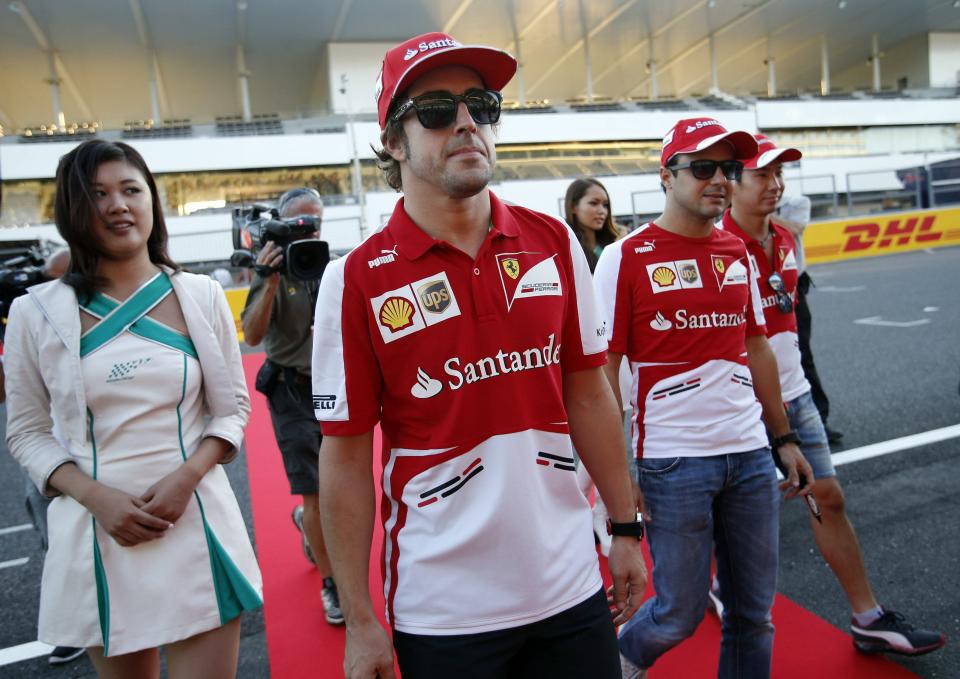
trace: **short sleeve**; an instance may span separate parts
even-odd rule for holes
[[[594,288],[605,336],[609,344],[609,350],[621,354],[627,354],[629,331],[631,303],[628,287],[622,284],[620,277],[623,239],[605,248],[599,259],[594,275]]]
[[[572,285],[568,293],[565,325],[563,331],[563,348],[561,352],[561,366],[564,373],[601,366],[606,362],[607,343],[604,336],[603,325],[595,298],[589,266],[583,251],[573,232],[568,226],[564,225],[567,236]]]
[[[751,336],[766,335],[766,328],[758,282],[758,268],[755,260],[751,255],[745,254],[748,262],[749,280],[749,294],[746,318],[747,323],[746,332],[746,336]]]
[[[349,436],[364,433],[373,428],[380,419],[382,377],[377,357],[374,351],[366,314],[367,306],[358,289],[348,282],[346,274],[350,256],[330,262],[321,281],[315,312],[312,361],[313,407],[324,435]]]

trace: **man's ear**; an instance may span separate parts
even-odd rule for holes
[[[383,149],[396,161],[401,161],[406,160],[405,153],[405,146],[402,142],[400,133],[395,132],[391,134],[387,130],[383,130],[380,138]]]
[[[659,172],[660,182],[665,192],[668,188],[672,188],[672,181],[674,177],[672,172],[666,167],[660,167]]]

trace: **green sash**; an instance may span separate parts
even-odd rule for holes
[[[81,359],[103,346],[126,330],[145,339],[161,344],[182,352],[194,358],[198,358],[196,349],[191,339],[146,316],[146,314],[172,291],[172,286],[166,273],[162,271],[123,302],[119,303],[98,292],[93,297],[87,305],[80,306],[84,310],[101,321],[81,337],[80,352]]]

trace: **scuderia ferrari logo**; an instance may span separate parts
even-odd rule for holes
[[[518,259],[511,257],[506,259],[502,260],[501,265],[504,271],[511,279],[516,280],[520,273],[520,269]]]

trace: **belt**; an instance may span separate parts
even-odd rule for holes
[[[294,372],[292,370],[282,369],[279,375],[278,381],[287,382],[288,374],[293,373],[293,383],[300,385],[306,385],[311,384],[312,380],[311,375],[305,375],[299,372],[300,371]]]

